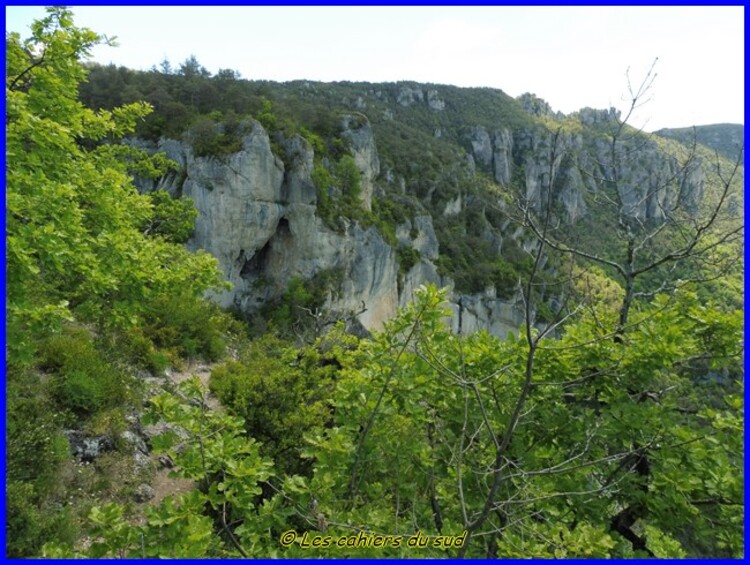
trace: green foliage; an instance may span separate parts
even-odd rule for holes
[[[312,172],[312,179],[316,189],[318,200],[316,212],[326,223],[329,227],[337,231],[341,230],[340,218],[347,218],[365,223],[372,216],[362,206],[360,199],[361,189],[360,172],[353,158],[346,153],[333,165],[325,166],[322,161],[317,161]]]
[[[301,349],[268,334],[252,342],[242,353],[239,360],[219,366],[212,371],[210,389],[230,412],[244,419],[247,433],[262,443],[261,452],[272,459],[278,469],[288,474],[310,474],[310,462],[300,459],[300,452],[304,445],[302,435],[312,430],[321,430],[330,417],[329,399],[333,385],[331,372],[340,364],[340,360],[352,338],[346,337],[341,329],[319,340],[317,344]]]
[[[294,277],[271,319],[280,333],[320,338],[306,348],[266,336],[241,351],[239,359],[215,368],[210,386],[226,410],[212,411],[197,377],[154,399],[146,424],[163,421],[168,432],[152,441],[155,452],[167,452],[175,463],[174,475],[196,482],[195,490],[166,498],[136,524],[120,504],[97,504],[90,513],[88,557],[337,557],[343,550],[280,545],[278,536],[287,531],[338,536],[364,531],[408,537],[415,533],[467,536],[463,549],[347,548],[345,556],[592,557],[735,557],[744,554],[742,350],[742,312],[726,307],[740,288],[741,268],[730,272],[728,291],[706,285],[697,294],[683,290],[632,305],[627,328],[617,326],[624,291],[606,275],[550,260],[546,268],[571,273],[575,304],[565,325],[541,340],[534,326],[501,342],[483,331],[469,336],[454,335],[447,324],[446,291],[420,287],[414,301],[370,339],[355,342],[338,327],[325,336],[319,309],[342,284],[342,271],[325,271],[308,282]],[[113,142],[135,129],[150,136],[190,134],[202,156],[231,154],[242,135],[240,116],[254,115],[280,138],[298,131],[313,145],[317,158],[313,172],[321,218],[335,230],[350,221],[377,228],[395,249],[395,228],[417,210],[433,211],[442,254],[437,266],[463,292],[480,292],[492,284],[507,299],[535,268],[520,236],[496,238],[508,218],[492,203],[509,201],[508,194],[464,164],[465,124],[527,126],[533,121],[501,91],[434,87],[447,105],[439,113],[416,101],[409,109],[391,103],[405,84],[384,85],[376,97],[370,85],[278,85],[243,82],[231,71],[212,77],[192,56],[175,72],[137,73],[113,67],[95,68],[87,85],[81,60],[100,38],[73,26],[69,11],[54,7],[26,41],[11,33],[6,40],[8,431],[8,548],[11,555],[44,555],[72,556],[77,530],[61,476],[69,447],[59,431],[84,416],[87,431],[115,435],[122,430],[125,405],[135,399],[123,360],[157,372],[184,355],[219,359],[235,325],[199,297],[220,281],[215,260],[175,245],[189,236],[194,210],[164,194],[138,195],[128,175],[157,176],[174,165]],[[389,185],[370,213],[361,207],[359,170],[340,135],[338,108],[360,98],[368,105],[384,169],[408,185],[409,196]],[[545,272],[536,275],[529,300],[538,322],[555,317],[544,300],[554,281]],[[621,250],[601,241],[595,225],[583,222],[569,231],[583,247],[614,257]],[[665,229],[638,253],[646,260],[658,256],[660,244],[681,242],[681,231]],[[718,235],[704,239],[714,257],[735,251]],[[639,279],[637,291],[654,291],[663,272]],[[419,259],[410,247],[397,252],[404,271]],[[459,214],[443,216],[444,205],[461,194],[463,206]],[[680,275],[710,272],[708,266],[679,265]],[[108,109],[94,112],[77,102],[79,87],[93,106]],[[105,490],[113,478],[83,484]],[[524,181],[520,167],[513,182]]]
[[[582,314],[557,338],[534,350],[523,336],[501,342],[483,332],[462,338],[445,327],[444,291],[421,287],[414,302],[370,340],[346,342],[340,330],[301,352],[269,336],[251,346],[240,361],[220,367],[212,377],[212,389],[248,421],[205,408],[205,393],[196,379],[180,386],[181,399],[167,394],[154,399],[155,414],[174,425],[154,446],[174,456],[179,475],[198,481],[200,489],[150,511],[146,526],[127,525],[117,506],[92,512],[100,536],[92,555],[290,556],[342,556],[335,546],[301,549],[301,534],[341,537],[360,527],[409,539],[417,525],[424,535],[465,535],[466,546],[447,555],[517,557],[639,557],[647,554],[630,543],[613,524],[624,509],[639,513],[638,534],[654,557],[742,554],[742,394],[730,395],[720,409],[689,410],[684,395],[692,386],[682,362],[736,346],[742,319],[739,313],[709,315],[694,295],[662,296],[636,314],[625,345],[609,340],[601,318]],[[430,545],[421,547],[349,547],[346,556],[445,556],[447,551]],[[290,451],[309,460],[311,477],[285,476],[261,455],[266,451],[293,470],[300,464],[284,459]],[[192,540],[192,545],[167,550],[162,532],[168,527],[170,540]],[[241,428],[268,440],[264,447],[242,437]],[[297,541],[278,546],[280,534],[295,529]],[[205,519],[207,511],[218,517],[212,526]],[[482,515],[488,505],[498,511]],[[66,554],[59,546],[49,554]],[[739,370],[736,354],[731,370]],[[329,401],[334,410],[321,409]]]
[[[172,431],[154,440],[154,449],[158,452],[167,452],[177,463],[176,475],[196,481],[202,489],[167,497],[158,505],[147,510],[145,523],[135,526],[126,519],[121,505],[114,503],[92,508],[89,517],[92,527],[93,541],[85,554],[91,557],[198,557],[206,556],[238,557],[238,552],[228,540],[239,540],[255,555],[253,533],[271,527],[271,523],[261,517],[267,512],[265,503],[259,504],[260,486],[273,476],[273,464],[259,454],[257,442],[242,436],[242,420],[219,412],[206,411],[205,392],[197,377],[180,383],[178,392],[186,400],[164,393],[151,400],[152,410],[146,422],[166,421]],[[58,542],[45,545],[44,555],[51,557],[76,556],[70,544]]]
[[[152,302],[148,317],[143,324],[143,336],[173,359],[181,357],[200,357],[212,361],[220,359],[225,352],[228,337],[245,333],[239,324],[228,314],[223,312],[214,304],[198,297],[176,293],[162,296]],[[146,359],[152,361],[146,344]]]
[[[51,388],[55,397],[62,407],[69,409],[81,416],[90,416],[95,413],[120,404],[131,397],[129,379],[111,363],[102,356],[95,346],[88,332],[84,329],[67,331],[49,338],[42,346],[40,354],[42,367],[52,374]]]
[[[19,374],[13,374],[7,384],[6,445],[6,471],[8,480],[33,481],[37,494],[47,494],[55,490],[58,480],[59,468],[68,455],[68,444],[60,432],[63,419],[55,409],[52,400],[40,384],[38,376],[31,372]]]
[[[595,339],[602,333],[596,318],[585,318],[570,326],[560,341],[538,350],[528,404],[531,412],[519,421],[506,456],[514,463],[502,480],[494,502],[505,522],[496,550],[499,556],[625,556],[633,554],[609,526],[618,509],[645,501],[649,510],[644,519],[651,551],[661,556],[737,554],[742,509],[733,505],[740,500],[741,451],[732,446],[740,438],[741,404],[736,401],[720,418],[735,435],[730,441],[709,439],[704,419],[680,410],[684,389],[692,386],[688,375],[678,370],[679,362],[707,349],[698,336],[716,324],[683,315],[699,307],[694,295],[675,299],[663,298],[641,313],[625,348],[614,346],[610,339]],[[368,360],[343,369],[336,384],[334,425],[320,435],[311,434],[309,455],[316,458],[316,472],[310,483],[324,515],[339,515],[341,500],[349,501],[347,519],[366,522],[374,531],[403,531],[392,501],[409,500],[405,513],[439,530],[433,510],[439,505],[443,531],[460,531],[464,512],[476,516],[490,496],[488,483],[474,484],[469,477],[491,467],[497,451],[492,434],[504,434],[522,388],[524,359],[529,353],[524,339],[500,342],[482,333],[463,338],[452,335],[438,322],[440,293],[422,290],[416,304],[386,326],[386,331],[364,346]],[[648,448],[651,471],[647,492],[630,466],[633,442]],[[718,535],[707,521],[696,521],[706,502],[725,517],[726,534]],[[478,539],[466,555],[486,555],[490,541]],[[724,314],[721,322],[737,338],[740,319]],[[642,400],[639,391],[658,391],[660,401]],[[463,491],[456,491],[456,479],[464,476]],[[688,522],[694,524],[689,538],[683,535]],[[703,457],[715,458],[724,473]],[[501,528],[492,517],[485,527]],[[533,407],[545,408],[536,418]]]
[[[45,543],[72,544],[78,532],[73,525],[69,511],[64,508],[56,508],[51,505],[37,506],[40,497],[33,484],[17,481],[8,481],[6,485],[6,557],[17,558],[33,555],[38,555],[41,548]]]
[[[336,165],[335,176],[339,189],[343,192],[344,198],[356,203],[359,199],[361,190],[360,183],[360,173],[355,161],[350,155],[343,155]]]
[[[184,197],[178,199],[172,198],[165,190],[158,190],[147,194],[153,205],[152,215],[144,229],[148,235],[159,235],[169,242],[178,243],[183,243],[190,238],[194,230],[195,220],[198,214],[191,199]]]
[[[273,309],[270,316],[271,323],[282,332],[287,331],[303,322],[307,317],[306,310],[313,310],[322,305],[320,297],[315,297],[312,293],[306,286],[305,280],[298,276],[290,280],[278,306]]]
[[[122,88],[123,105],[99,111],[85,108],[78,98],[78,88],[88,73],[81,61],[102,38],[93,32],[74,27],[69,9],[51,7],[46,18],[33,24],[30,38],[23,40],[15,33],[6,37],[6,179],[7,269],[6,306],[8,406],[8,484],[12,516],[7,524],[8,548],[14,556],[37,556],[44,541],[68,542],[79,534],[75,517],[85,504],[80,494],[101,495],[95,476],[88,484],[80,482],[81,475],[65,470],[70,458],[69,447],[60,430],[64,427],[83,427],[86,432],[113,436],[123,430],[123,412],[139,401],[131,366],[134,352],[146,354],[136,362],[153,368],[164,365],[142,327],[155,325],[151,309],[177,293],[190,310],[207,289],[223,287],[216,260],[205,253],[192,254],[179,244],[190,234],[195,214],[189,201],[172,201],[166,194],[139,195],[129,176],[156,178],[176,167],[162,155],[151,157],[133,147],[116,144],[150,113],[150,105],[129,98],[133,92]],[[193,316],[189,325],[198,337],[198,347],[216,355],[223,346],[211,325]]]
[[[263,126],[267,131],[271,131],[276,129],[277,122],[277,118],[273,113],[272,105],[271,101],[265,98],[262,98],[262,103],[260,112],[258,115],[258,119]]]
[[[320,310],[329,296],[337,296],[340,291],[344,274],[341,268],[332,268],[320,271],[307,281],[300,276],[292,277],[288,283],[287,289],[282,295],[279,301],[268,306],[265,313],[273,329],[284,336],[291,337],[308,333],[312,330],[319,332],[322,314]]]
[[[316,188],[318,200],[319,209],[328,210],[331,206],[329,190],[334,184],[334,178],[326,167],[325,167],[320,163],[316,163],[313,169],[311,176],[313,182]]]
[[[397,249],[397,259],[399,266],[399,271],[402,276],[409,272],[413,266],[417,264],[420,259],[420,255],[419,251],[410,246],[402,246]]]
[[[325,142],[321,136],[311,131],[302,125],[300,128],[300,133],[310,144],[316,157],[323,158],[327,153],[327,147]]]
[[[220,113],[213,113],[206,117],[198,118],[191,126],[187,133],[187,138],[191,143],[195,155],[199,157],[224,157],[240,151],[242,147],[242,138],[246,131],[246,127],[241,124],[236,116],[231,115],[223,120]]]
[[[196,295],[220,281],[215,261],[206,254],[190,254],[183,248],[159,239],[144,237],[139,228],[146,222],[151,210],[148,197],[139,195],[126,175],[127,164],[105,144],[86,151],[82,141],[96,142],[107,136],[121,136],[134,128],[136,121],[150,112],[146,104],[135,104],[100,113],[84,108],[76,98],[77,86],[86,74],[79,61],[99,39],[94,33],[72,27],[69,11],[52,8],[48,18],[34,26],[34,36],[23,43],[17,35],[9,36],[7,63],[7,194],[8,320],[11,363],[30,358],[37,336],[60,328],[62,322],[79,315],[104,320],[115,326],[133,325],[150,295],[178,287]],[[44,48],[44,61],[34,67],[28,54]]]

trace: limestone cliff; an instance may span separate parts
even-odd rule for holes
[[[395,240],[373,224],[342,215],[335,217],[336,228],[322,218],[319,198],[340,199],[345,195],[334,185],[323,194],[313,181],[315,168],[331,162],[328,156],[316,155],[310,142],[299,134],[268,133],[257,121],[248,122],[239,152],[218,156],[196,156],[189,143],[163,138],[157,142],[136,141],[152,152],[163,151],[183,169],[156,182],[138,181],[143,190],[161,188],[193,198],[199,213],[190,247],[208,250],[218,261],[232,289],[213,297],[222,305],[252,315],[281,296],[295,276],[308,281],[324,273],[337,272],[335,288],[329,288],[325,308],[343,317],[357,312],[359,322],[368,330],[377,329],[407,302],[418,286],[429,282],[452,288],[453,329],[467,334],[482,328],[503,337],[523,324],[523,313],[513,279],[482,278],[454,284],[455,248],[452,261],[444,261],[445,246],[472,237],[469,252],[492,254],[493,259],[479,270],[527,256],[535,249],[534,239],[509,218],[503,193],[520,197],[538,211],[551,202],[556,221],[571,225],[595,212],[597,199],[609,191],[614,177],[621,214],[641,221],[662,219],[664,211],[677,202],[696,208],[703,197],[704,175],[699,163],[683,169],[653,141],[638,139],[638,159],[633,159],[628,145],[618,145],[614,154],[606,135],[618,118],[616,111],[586,109],[567,117],[554,113],[543,100],[524,94],[516,104],[528,119],[512,113],[507,119],[479,120],[450,127],[456,115],[455,89],[409,84],[357,88],[347,103],[356,110],[338,113],[338,135],[359,174],[357,204],[370,216],[395,205],[408,218],[393,226]],[[394,122],[410,112],[429,124],[429,135],[420,137],[416,128]],[[305,96],[322,96],[313,83],[305,83]],[[488,191],[477,187],[482,177],[496,186]],[[554,120],[566,126],[554,130],[543,120]]]
[[[438,275],[435,263],[440,251],[430,215],[421,215],[399,229],[401,244],[416,249],[421,259],[406,272],[400,276],[395,251],[374,227],[364,229],[354,222],[344,219],[345,227],[342,233],[331,230],[316,214],[316,195],[312,179],[313,149],[304,138],[297,136],[284,141],[288,165],[273,153],[268,134],[259,123],[254,123],[250,134],[244,138],[241,151],[222,158],[195,156],[189,144],[165,139],[155,143],[137,143],[152,152],[163,152],[183,168],[181,178],[173,174],[155,183],[139,182],[145,190],[160,188],[192,198],[199,213],[194,234],[188,244],[193,249],[202,248],[215,256],[232,288],[213,297],[219,304],[252,314],[283,293],[292,277],[312,278],[317,274],[334,268],[343,274],[341,288],[332,289],[326,307],[341,314],[365,310],[357,318],[367,330],[379,329],[385,321],[394,315],[397,308],[408,303],[416,287],[429,282],[450,287],[452,280]],[[518,327],[522,319],[513,304],[497,299],[491,291],[483,296],[454,296],[453,309],[466,309],[464,333],[484,327],[501,336]],[[361,124],[350,134],[363,181],[363,206],[370,208],[372,185],[379,172],[378,156],[369,124]],[[345,128],[350,132],[350,122],[345,120]]]

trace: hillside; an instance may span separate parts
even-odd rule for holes
[[[739,124],[715,124],[711,125],[697,126],[693,128],[666,128],[656,131],[656,135],[676,140],[688,146],[695,142],[703,145],[717,152],[722,156],[731,160],[737,159],[738,154],[744,145],[744,126]]]
[[[625,253],[611,246],[617,235],[586,238],[615,220],[614,214],[656,221],[665,216],[664,207],[679,194],[682,209],[696,211],[716,184],[711,167],[693,167],[700,158],[706,166],[714,162],[712,154],[695,155],[692,165],[685,150],[644,139],[636,157],[623,158],[617,165],[622,182],[612,202],[620,201],[622,210],[597,204],[597,193],[607,190],[598,170],[608,159],[607,136],[619,126],[615,112],[586,109],[570,116],[554,115],[545,102],[529,94],[515,100],[496,89],[461,89],[445,85],[293,82],[282,84],[241,80],[228,70],[209,78],[196,60],[188,60],[173,75],[160,72],[139,73],[112,67],[93,67],[81,93],[88,105],[107,108],[141,98],[151,102],[157,110],[139,128],[141,140],[136,143],[152,152],[163,150],[183,167],[178,176],[142,186],[146,191],[158,187],[193,198],[199,211],[192,247],[211,251],[234,288],[219,300],[251,316],[282,296],[292,278],[300,277],[314,286],[316,277],[349,285],[342,288],[318,288],[320,297],[339,317],[365,307],[357,319],[368,329],[378,328],[410,299],[411,290],[426,282],[455,288],[452,302],[466,332],[485,327],[500,337],[519,327],[522,317],[517,281],[528,270],[535,237],[521,226],[519,204],[526,199],[538,213],[542,210],[550,172],[554,175],[549,203],[565,239],[576,238],[593,254]],[[250,170],[242,174],[252,182],[237,184],[235,169],[259,161],[264,178]],[[744,203],[736,181],[732,189],[734,215],[740,214]],[[543,317],[556,298],[542,286],[538,291],[548,298],[537,307]],[[361,231],[347,233],[341,218],[355,219]],[[246,206],[245,221],[236,217],[238,206]],[[343,176],[357,172],[360,178],[348,183]],[[550,151],[560,160],[550,170]],[[260,220],[251,220],[249,205]]]
[[[744,555],[743,366],[743,166],[702,146],[640,133],[627,126],[627,111],[584,109],[565,117],[530,93],[513,100],[500,90],[413,83],[275,83],[243,80],[231,69],[211,75],[193,58],[146,72],[83,63],[103,37],[76,26],[68,8],[50,8],[27,40],[9,33],[6,43],[6,334],[6,554],[10,557],[225,558],[264,557],[398,557],[551,558],[738,557]]]

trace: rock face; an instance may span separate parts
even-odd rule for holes
[[[510,333],[516,333],[524,320],[523,307],[521,301],[508,301],[497,298],[493,288],[481,295],[462,295],[450,305],[453,312],[452,323],[453,332],[468,335],[483,329],[494,335],[504,339]]]
[[[376,330],[410,300],[416,287],[428,283],[452,287],[452,279],[440,276],[436,267],[440,251],[431,215],[422,212],[397,228],[398,247],[408,246],[418,252],[418,258],[405,273],[400,270],[396,252],[374,227],[365,228],[348,218],[337,218],[341,229],[331,230],[316,213],[317,195],[312,178],[315,157],[311,145],[302,136],[274,137],[274,146],[284,149],[284,161],[274,154],[269,136],[259,123],[251,123],[240,151],[222,158],[195,156],[187,143],[164,139],[157,143],[132,142],[152,152],[161,151],[181,165],[183,172],[170,174],[156,182],[136,180],[143,191],[161,188],[192,198],[199,212],[193,237],[187,244],[193,249],[204,249],[216,257],[231,288],[212,297],[224,307],[234,307],[251,316],[286,291],[290,280],[297,276],[307,280],[326,273],[336,273],[341,285],[329,291],[325,308],[345,316],[357,311],[359,324],[368,330]],[[640,220],[661,220],[666,209],[678,202],[696,208],[702,199],[704,178],[699,164],[685,171],[650,142],[639,148],[637,161],[623,146],[612,164],[611,149],[604,136],[584,136],[574,127],[554,133],[540,126],[513,129],[497,123],[494,127],[472,126],[455,133],[466,151],[461,158],[469,176],[484,171],[503,189],[518,189],[538,212],[551,204],[559,221],[576,222],[590,212],[591,199],[609,186],[604,179],[615,177],[621,214]],[[383,173],[371,125],[365,115],[352,111],[340,116],[339,128],[360,174],[362,208],[371,212],[374,199],[385,196],[385,185],[407,194],[405,179],[388,164]],[[502,338],[524,322],[520,301],[498,299],[492,286],[480,295],[452,295],[453,330],[467,334],[483,328]],[[372,93],[378,100],[389,99],[395,109],[421,103],[431,113],[446,109],[439,90],[401,85],[397,91]],[[587,128],[606,128],[618,123],[617,111],[584,109],[572,116]],[[431,213],[439,217],[457,216],[469,208],[473,195],[459,192]],[[508,237],[523,246],[520,228],[510,233],[507,221],[497,229],[480,235],[492,248],[500,250]],[[548,104],[530,94],[518,98],[523,109],[536,116],[554,116]],[[434,137],[451,136],[451,132],[436,128]],[[355,107],[367,108],[364,98]]]
[[[654,132],[658,135],[676,140],[690,147],[696,142],[712,149],[733,162],[743,154],[744,126],[737,124],[712,124],[714,125],[697,126],[693,128],[673,128],[662,129]]]
[[[485,170],[491,173],[495,181],[502,186],[507,187],[512,179],[513,153],[513,139],[511,131],[507,128],[503,128],[493,131],[491,135],[485,128],[477,126],[471,129],[469,135],[471,154],[475,163]]]
[[[445,102],[441,99],[437,90],[427,90],[427,103],[429,108],[434,111],[442,111],[445,107]]]
[[[415,103],[424,101],[424,91],[419,88],[414,88],[406,85],[402,86],[397,95],[396,102],[402,106],[407,107]]]
[[[370,212],[372,205],[373,184],[380,172],[380,163],[374,140],[373,133],[369,122],[364,116],[360,115],[346,115],[342,119],[343,138],[350,142],[354,159],[360,172],[361,192],[361,198],[363,207]],[[310,158],[312,165],[312,152]]]
[[[367,309],[358,319],[367,329],[375,329],[394,314],[399,302],[397,284],[398,268],[394,251],[374,228],[365,229],[344,219],[344,233],[333,232],[315,213],[316,195],[312,180],[313,152],[308,142],[298,136],[283,141],[287,156],[287,166],[273,154],[268,134],[257,122],[244,140],[242,150],[223,159],[194,156],[189,146],[172,140],[165,140],[147,149],[164,152],[184,167],[185,175],[181,190],[184,195],[192,198],[199,213],[194,234],[188,244],[192,249],[204,249],[217,258],[226,280],[232,283],[232,289],[212,296],[223,307],[234,306],[250,315],[284,292],[290,279],[296,276],[309,279],[324,271],[335,269],[343,273],[343,285],[330,296],[328,308],[340,312],[359,311],[363,302]],[[374,180],[379,173],[379,162],[369,122],[357,116],[344,116],[342,123],[344,136],[351,144],[353,155],[361,174],[363,207],[370,209]],[[163,188],[173,191],[178,189],[174,180],[163,179],[158,184],[142,188]]]
[[[703,196],[704,172],[698,159],[689,167],[681,167],[675,159],[664,154],[654,142],[640,139],[619,145],[613,157],[610,143],[601,138],[586,141],[580,133],[561,132],[556,138],[551,132],[539,128],[518,130],[512,134],[513,167],[521,166],[525,174],[525,196],[538,213],[548,204],[559,204],[566,213],[563,219],[571,224],[588,213],[587,198],[606,191],[607,184],[615,184],[621,215],[639,220],[664,220],[666,210],[674,206],[678,199],[688,209],[696,209]],[[615,123],[620,117],[616,110],[594,110],[586,108],[576,114],[582,123],[592,127]],[[495,164],[495,177],[500,181]],[[611,183],[606,179],[617,179],[615,183]]]
[[[420,259],[401,279],[395,252],[375,228],[364,229],[356,223],[341,219],[344,225],[340,233],[329,229],[316,214],[316,192],[312,182],[313,152],[308,142],[298,136],[283,141],[287,165],[273,154],[268,134],[256,123],[244,139],[242,150],[223,159],[194,156],[188,145],[172,140],[162,140],[156,145],[140,144],[150,151],[162,151],[185,168],[182,187],[177,187],[177,177],[173,175],[151,184],[142,182],[143,190],[163,188],[192,198],[199,213],[194,234],[188,244],[192,249],[204,249],[217,258],[226,280],[232,283],[232,289],[211,297],[224,307],[236,307],[250,315],[285,291],[290,280],[295,276],[310,279],[323,272],[335,270],[341,273],[341,287],[331,292],[326,308],[341,313],[365,311],[358,315],[358,322],[367,330],[376,330],[412,298],[414,290],[422,284],[452,285],[451,280],[440,278],[434,263],[440,252],[430,215],[415,216],[402,231],[404,242],[419,252]],[[361,174],[364,207],[371,208],[374,182],[381,170],[370,124],[357,115],[342,117],[343,136],[350,142],[354,158]],[[492,314],[503,310],[502,301],[493,298],[491,307],[471,307],[463,331],[468,332],[480,327],[496,330],[504,336],[511,320],[495,321]],[[460,195],[447,213],[457,213],[462,208]],[[491,141],[487,138],[490,162],[494,157]],[[501,133],[505,149],[511,146]]]

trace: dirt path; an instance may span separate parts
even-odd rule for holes
[[[207,391],[209,387],[209,381],[211,372],[215,364],[208,364],[198,363],[192,366],[188,366],[185,370],[171,373],[168,378],[173,384],[178,384],[194,376],[197,376]],[[221,410],[222,407],[218,400],[209,392],[206,398],[206,405],[212,410]]]
[[[152,454],[151,459],[155,469],[154,475],[151,484],[154,494],[153,498],[148,501],[148,505],[158,505],[166,496],[191,491],[195,486],[194,481],[178,477],[169,477],[171,469],[161,464],[157,456]],[[195,363],[180,371],[169,372],[167,380],[175,385],[197,375],[204,387],[208,390],[210,375],[215,364]],[[209,409],[216,411],[224,409],[216,397],[209,392],[206,397],[206,404]]]

